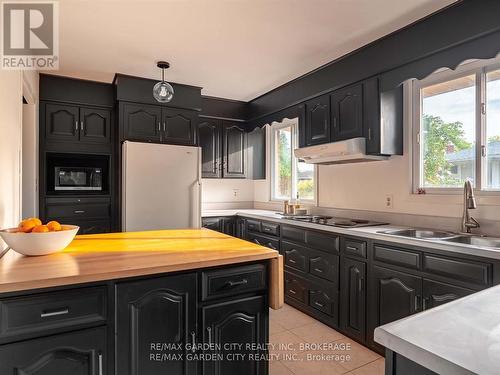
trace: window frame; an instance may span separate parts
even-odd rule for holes
[[[433,85],[470,75],[475,75],[475,126],[475,189],[481,195],[500,195],[500,189],[487,188],[487,157],[483,155],[482,147],[487,147],[487,127],[486,120],[487,116],[486,101],[486,76],[488,72],[494,71],[500,69],[500,58],[494,58],[496,59],[466,62],[461,65],[454,70],[444,69],[440,70],[421,80],[411,80],[412,110],[412,178],[413,194],[419,194],[419,189],[424,189],[427,194],[462,194],[463,187],[422,187],[423,177],[423,143],[420,142],[420,137],[422,125],[422,118],[421,114],[422,102],[421,89]]]
[[[279,122],[273,122],[270,126],[270,202],[283,202],[287,200],[291,201],[296,199],[297,189],[297,159],[294,155],[294,150],[298,148],[299,126],[299,119],[297,118],[292,119],[286,118]],[[275,174],[275,170],[276,152],[275,148],[276,140],[276,135],[279,130],[287,127],[291,127],[291,138],[292,160],[292,181],[291,198],[283,198],[275,196],[275,188],[277,181]],[[318,179],[317,166],[314,165],[313,179],[314,183],[314,199],[299,198],[301,203],[309,205],[316,205],[318,196]]]

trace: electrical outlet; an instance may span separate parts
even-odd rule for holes
[[[385,197],[385,207],[391,209],[393,208],[393,195],[391,194],[387,194]]]
[[[236,197],[238,196],[239,190],[237,189],[233,189],[233,196]]]

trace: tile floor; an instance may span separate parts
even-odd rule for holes
[[[270,364],[270,375],[335,375],[339,374],[356,375],[384,375],[384,358],[329,327],[288,305],[279,310],[270,310],[270,353],[273,359]],[[316,344],[322,344],[323,348],[318,348]]]

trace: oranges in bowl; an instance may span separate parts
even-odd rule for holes
[[[79,226],[67,225],[63,225],[56,221],[50,221],[44,225],[38,218],[29,218],[21,221],[17,228],[13,228],[0,230],[0,237],[5,241],[8,246],[17,252],[25,255],[32,256],[45,255],[60,251],[67,247],[76,235],[79,229]]]

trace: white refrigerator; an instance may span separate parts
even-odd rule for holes
[[[201,224],[201,149],[197,147],[142,143],[124,141],[122,148],[122,231],[129,231],[194,228],[200,228]]]

